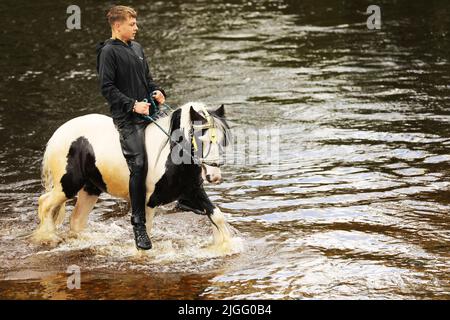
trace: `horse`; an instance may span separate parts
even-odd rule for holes
[[[178,200],[183,210],[206,215],[213,225],[213,245],[226,246],[230,241],[230,230],[220,209],[211,202],[203,187],[204,180],[213,183],[220,183],[222,178],[220,168],[223,152],[230,140],[230,128],[225,118],[224,105],[213,111],[208,111],[203,103],[188,103],[149,124],[145,130],[145,143],[147,155],[146,200],[146,228],[150,237],[156,207]],[[129,200],[129,169],[121,150],[118,130],[110,117],[99,114],[89,114],[69,120],[57,129],[47,143],[42,161],[41,176],[45,192],[39,197],[38,208],[39,226],[31,235],[35,243],[56,245],[63,240],[56,233],[58,226],[64,222],[66,201],[76,196],[77,200],[70,218],[70,235],[77,236],[86,228],[89,215],[101,193],[105,192],[115,197]]]

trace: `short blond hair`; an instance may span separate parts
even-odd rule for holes
[[[111,7],[106,16],[111,27],[113,26],[115,22],[121,22],[125,21],[129,18],[134,18],[138,17],[136,11],[132,8],[127,6],[118,5],[113,7]]]

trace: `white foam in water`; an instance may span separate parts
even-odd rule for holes
[[[243,238],[239,237],[232,237],[228,240],[230,241],[224,244],[226,245],[221,245],[213,244],[208,247],[204,249],[207,256],[211,254],[220,256],[225,255],[230,255],[240,253],[244,251],[245,249],[245,242]]]
[[[76,237],[69,236],[67,224],[58,230],[58,234],[66,240],[50,250],[37,252],[40,254],[52,254],[68,252],[75,252],[79,250],[88,249],[92,250],[93,255],[106,258],[107,262],[103,266],[113,267],[118,264],[126,264],[128,268],[145,269],[147,265],[162,272],[176,269],[182,271],[186,268],[190,270],[203,270],[209,266],[213,267],[213,263],[207,259],[218,259],[240,253],[245,250],[245,240],[235,234],[239,233],[230,226],[226,227],[233,235],[222,243],[217,243],[212,236],[212,226],[207,218],[188,214],[172,214],[168,215],[156,215],[151,236],[153,247],[150,251],[136,250],[131,226],[126,216],[115,220],[97,221],[94,216],[90,217],[88,227]],[[97,264],[91,267],[99,267]]]

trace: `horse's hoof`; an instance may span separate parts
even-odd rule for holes
[[[65,237],[68,239],[79,239],[81,236],[81,232],[70,230],[67,236]]]
[[[52,247],[56,247],[59,243],[63,242],[63,239],[55,234],[44,233],[38,231],[34,233],[33,234],[31,238],[34,243],[42,245],[47,245]]]

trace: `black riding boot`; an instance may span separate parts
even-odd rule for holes
[[[136,247],[139,249],[144,250],[148,250],[152,248],[152,244],[151,241],[148,236],[145,225],[135,225],[134,227],[133,225],[133,230],[135,239]]]
[[[125,139],[121,133],[121,143],[122,151],[126,159],[130,172],[129,189],[132,211],[131,221],[133,228],[136,246],[138,249],[147,250],[151,249],[152,245],[147,233],[145,223],[146,223],[145,212],[146,188],[145,184],[147,169],[147,162],[145,148],[145,137],[144,132],[145,126],[137,126],[134,128],[126,128],[130,131],[125,132]]]
[[[152,245],[147,233],[146,229],[145,206],[146,186],[145,188],[145,171],[140,168],[138,170],[134,169],[131,173],[130,178],[130,183],[129,188],[132,207],[132,212],[131,221],[133,228],[136,246],[138,249],[147,250],[151,249]]]

